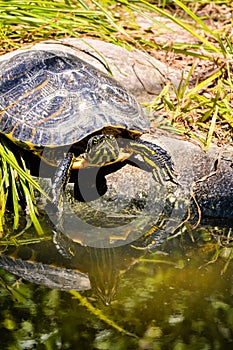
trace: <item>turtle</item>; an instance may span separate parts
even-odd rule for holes
[[[147,170],[152,172],[154,179],[159,182],[170,181],[177,184],[173,161],[167,151],[160,146],[141,139],[141,135],[149,130],[149,119],[134,96],[129,92],[111,76],[102,72],[78,57],[61,49],[57,50],[48,48],[43,50],[23,50],[0,62],[0,133],[4,135],[20,148],[28,150],[50,164],[56,167],[51,193],[54,204],[59,208],[61,195],[70,178],[71,169],[79,169],[93,167],[102,167],[118,162],[122,163],[133,157],[139,157],[145,165]],[[55,158],[44,156],[44,149],[49,150],[61,150]]]

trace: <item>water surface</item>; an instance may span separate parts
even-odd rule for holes
[[[146,349],[233,349],[233,293],[231,228],[218,229],[211,227],[200,228],[195,231],[186,232],[149,251],[134,249],[125,250],[116,248],[106,255],[106,251],[96,263],[96,271],[99,283],[112,283],[113,294],[111,303],[107,305],[101,300],[95,288],[83,291],[62,291],[26,281],[1,269],[1,291],[0,295],[1,311],[1,324],[0,329],[1,349]],[[82,251],[80,260],[84,261],[83,273],[89,275],[91,263]],[[109,269],[111,270],[106,280],[104,279]],[[95,270],[92,266],[92,273],[95,274]],[[95,263],[94,257],[89,258]],[[99,273],[101,268],[104,276]],[[77,265],[80,259],[76,258]]]

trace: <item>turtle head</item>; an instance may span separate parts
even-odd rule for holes
[[[109,163],[113,162],[117,160],[120,152],[118,144],[115,137],[112,135],[106,134],[102,134],[104,135],[96,135],[90,138],[87,144],[86,154],[85,154],[87,162],[94,165],[102,166]]]

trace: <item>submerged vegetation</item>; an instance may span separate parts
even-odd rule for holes
[[[125,274],[120,283],[116,300],[108,307],[104,306],[95,296],[91,290],[84,293],[72,291],[68,293],[23,282],[0,269],[1,299],[1,322],[0,327],[1,343],[3,348],[22,349],[40,348],[45,349],[110,349],[162,349],[232,349],[233,314],[232,303],[232,247],[225,246],[219,251],[219,245],[213,237],[218,235],[217,230],[199,230],[192,238],[185,234],[182,244],[178,238],[167,243],[163,250],[152,252],[143,257],[129,270]],[[196,238],[196,244],[191,243]]]

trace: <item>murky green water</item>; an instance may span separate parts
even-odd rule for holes
[[[31,283],[0,269],[1,283],[0,301],[1,305],[0,331],[1,349],[147,349],[172,349],[176,350],[191,349],[233,349],[233,290],[232,261],[233,253],[231,241],[232,235],[231,229],[199,228],[198,230],[178,236],[156,248],[149,251],[132,248],[119,247],[99,253],[81,247],[74,254],[71,260],[62,257],[59,262],[61,268],[67,267],[83,273],[84,278],[94,276],[91,281],[94,288],[82,291],[62,291]],[[55,252],[49,240],[40,245],[41,256],[38,260],[59,266]],[[102,302],[96,291],[112,288],[112,302],[107,306]],[[20,251],[20,258],[29,260],[28,252],[24,245],[24,250]],[[37,243],[29,246],[34,255],[37,249]]]

